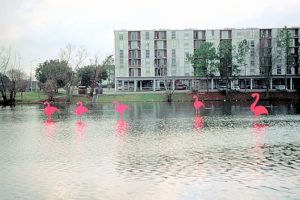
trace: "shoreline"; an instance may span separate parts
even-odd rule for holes
[[[251,96],[252,92],[234,92],[230,93],[227,97],[219,92],[190,92],[192,91],[177,92],[177,91],[172,94],[172,102],[189,102],[194,101],[193,96],[196,94],[201,101],[230,101],[234,102],[238,101],[245,102],[254,100]],[[150,93],[152,92],[138,92],[134,93],[126,92],[118,93],[103,94],[99,95],[95,103],[97,104],[102,103],[110,103],[114,100],[125,102],[167,102],[167,97],[166,93],[162,92]],[[269,98],[266,97],[266,92],[259,92],[261,95],[261,101],[296,101],[300,104],[300,92],[275,92],[271,91],[273,92],[269,92]],[[47,98],[36,98],[26,99],[26,93],[23,97],[23,101],[19,98],[17,98],[16,105],[24,104],[39,104],[43,102]],[[92,98],[88,97],[84,95],[73,95],[72,99],[71,104],[78,101],[82,101],[87,104],[92,103]],[[67,103],[64,96],[60,94],[58,97],[55,97],[53,102],[58,103]]]

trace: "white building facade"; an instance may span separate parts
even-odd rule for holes
[[[245,39],[248,41],[250,49],[249,53],[246,57],[246,61],[244,66],[240,66],[240,72],[238,76],[233,77],[242,88],[253,89],[262,89],[266,75],[266,67],[272,69],[272,75],[269,88],[273,89],[274,85],[283,84],[283,82],[287,85],[287,89],[294,90],[298,84],[300,72],[299,65],[299,27],[288,28],[291,36],[291,45],[290,49],[292,58],[288,67],[285,64],[284,56],[279,59],[277,37],[280,28],[266,29],[251,28],[247,29],[230,29],[208,30],[194,30],[190,29],[182,30],[119,30],[114,32],[115,36],[115,81],[116,89],[137,91],[149,89],[154,90],[158,90],[168,81],[172,88],[176,90],[176,84],[185,84],[189,89],[193,88],[202,89],[206,88],[206,84],[205,77],[195,77],[191,63],[187,59],[187,55],[192,54],[200,46],[202,42],[211,42],[217,48],[221,40],[229,40],[233,46],[237,46],[239,42]],[[209,85],[210,89],[217,89],[221,79],[219,72],[216,72],[215,77],[210,79]]]

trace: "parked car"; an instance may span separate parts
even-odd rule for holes
[[[87,87],[85,86],[79,86],[78,89],[78,94],[82,94],[86,95],[87,93]]]
[[[218,91],[226,91],[226,85],[221,85],[218,87]]]
[[[285,85],[276,85],[275,88],[276,91],[286,91],[286,89]]]
[[[176,90],[186,90],[187,86],[184,84],[177,84],[175,87]]]
[[[128,90],[134,89],[134,88],[133,84],[129,84],[129,88],[128,85],[124,85],[124,87],[122,87],[122,85],[117,87],[118,90],[126,90],[130,89]]]
[[[231,88],[231,90],[235,91],[239,91],[240,89],[239,85],[232,85]]]

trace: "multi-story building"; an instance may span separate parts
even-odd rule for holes
[[[193,54],[195,50],[204,42],[212,42],[216,48],[219,46],[220,42],[227,42],[233,46],[237,46],[239,42],[245,39],[248,41],[250,50],[246,57],[245,65],[240,66],[240,73],[229,78],[242,88],[253,89],[262,89],[266,87],[266,78],[269,80],[269,89],[274,89],[274,85],[280,85],[285,84],[289,90],[293,90],[300,83],[299,54],[299,26],[292,28],[288,28],[291,36],[290,54],[287,62],[285,62],[285,58],[279,50],[280,48],[277,38],[280,28],[261,29],[257,28],[237,29],[205,30],[194,30],[190,29],[182,30],[131,30],[133,31],[121,30],[115,31],[115,77],[116,89],[129,90],[147,90],[145,89],[157,90],[169,83],[170,87],[175,88],[177,83],[185,84],[188,88],[205,89],[207,83],[204,77],[195,77],[193,67],[186,56]],[[214,77],[209,79],[209,89],[217,89],[222,79],[222,72],[216,72]]]

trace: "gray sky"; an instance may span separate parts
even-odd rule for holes
[[[90,57],[96,54],[102,58],[114,52],[114,30],[127,29],[184,29],[188,28],[203,29],[238,28],[257,27],[257,28],[266,27],[300,26],[300,0],[186,0],[182,1],[170,0],[58,0],[0,0],[0,46],[8,48],[9,46],[21,56],[21,66],[29,74],[31,62],[33,67],[44,60],[57,58],[59,50],[69,44],[77,46],[84,46],[87,50]]]

